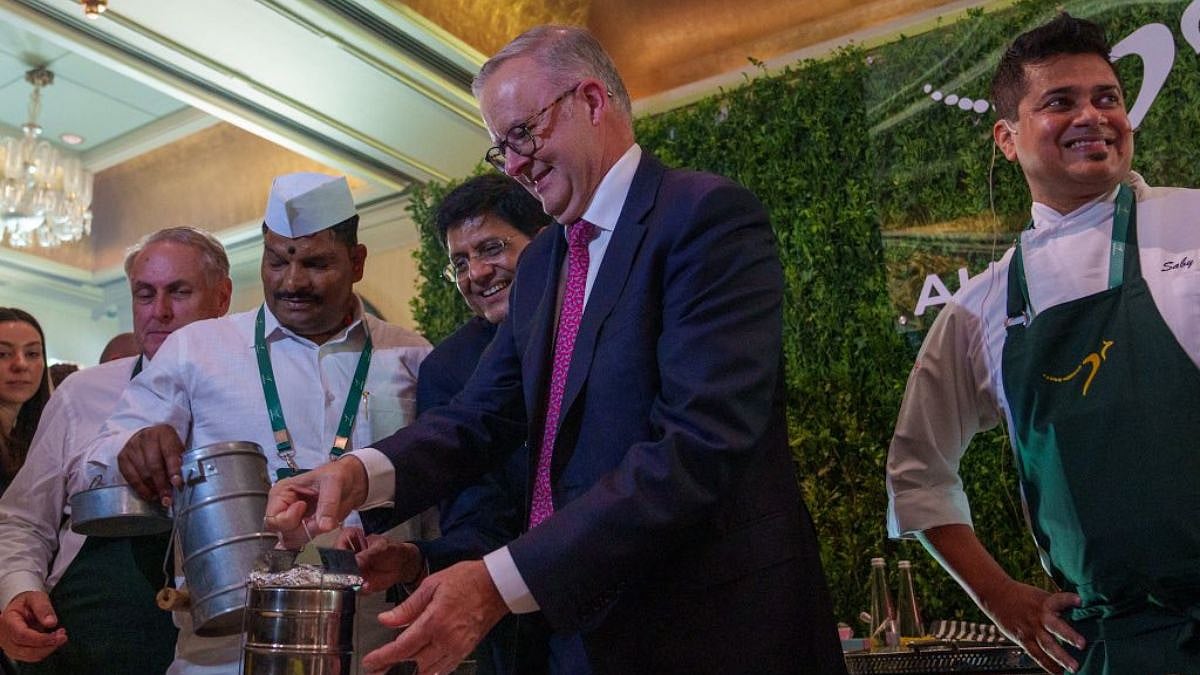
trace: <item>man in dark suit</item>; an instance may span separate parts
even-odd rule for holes
[[[521,35],[485,64],[474,82],[485,122],[496,142],[487,158],[530,190],[558,223],[531,242],[510,293],[510,313],[462,394],[371,449],[273,488],[267,511],[270,526],[294,534],[305,517],[320,529],[331,529],[354,505],[392,503],[400,514],[414,513],[505,459],[498,450],[526,438],[533,467],[529,531],[481,560],[464,562],[429,577],[405,603],[380,619],[389,624],[410,624],[398,639],[363,660],[372,667],[414,659],[423,672],[447,672],[504,614],[540,611],[558,631],[580,631],[593,669],[601,673],[844,672],[813,527],[798,491],[787,441],[781,345],[782,273],[766,212],[750,192],[720,176],[668,169],[634,143],[628,94],[603,48],[583,29],[548,25]]]
[[[442,275],[455,286],[475,315],[437,345],[420,366],[417,388],[417,414],[447,404],[464,387],[508,312],[508,296],[521,254],[536,234],[553,222],[535,199],[512,178],[491,172],[465,181],[442,198],[434,218],[436,230],[449,258]],[[368,537],[368,546],[357,556],[369,588],[387,588],[398,582],[413,587],[429,572],[436,572],[462,560],[476,560],[511,541],[523,531],[528,517],[523,510],[529,487],[527,452],[513,452],[503,467],[439,505],[441,538],[425,541],[403,542],[377,536]],[[588,672],[586,658],[576,640],[557,640],[553,655],[548,651],[549,629],[539,615],[508,615],[489,632],[474,651],[478,675],[505,674],[535,675],[548,672],[582,675]],[[397,524],[392,509],[376,509],[360,513],[367,532],[383,532]]]

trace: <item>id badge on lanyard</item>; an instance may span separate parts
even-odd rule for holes
[[[309,471],[298,467],[295,458],[296,451],[291,441],[276,384],[265,336],[265,307],[260,307],[256,320],[255,349],[260,377],[278,455],[287,466],[276,471],[277,479],[281,480]],[[335,460],[345,452],[365,386],[373,348],[372,340],[368,331],[354,374],[335,436],[330,449],[330,457]]]

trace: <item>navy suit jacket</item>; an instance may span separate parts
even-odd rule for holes
[[[526,517],[522,511],[528,489],[527,452],[513,452],[500,470],[487,474],[480,483],[469,487],[439,505],[441,536],[436,539],[415,542],[433,572],[463,560],[477,560],[521,534]],[[464,387],[497,331],[497,326],[480,317],[473,317],[440,343],[421,363],[416,394],[418,414],[447,403]],[[551,672],[550,630],[540,615],[510,615],[501,620],[484,638],[475,652],[477,673],[533,675]],[[580,647],[555,653],[557,672],[581,675],[590,672]]]
[[[811,520],[799,494],[787,438],[781,338],[783,278],[772,231],[763,207],[746,189],[716,175],[667,169],[649,154],[644,154],[586,305],[568,374],[551,473],[555,516],[508,544],[512,557],[551,626],[559,631],[581,631],[595,670],[602,673],[845,672]],[[394,462],[398,515],[415,513],[505,460],[492,449],[516,447],[523,439],[535,458],[543,426],[560,272],[567,249],[562,227],[550,227],[527,247],[510,294],[510,313],[465,389],[446,406],[430,410],[416,423],[375,445]]]
[[[451,499],[443,501],[439,506],[441,537],[427,542],[417,542],[431,569],[436,571],[463,560],[477,559],[507,543],[523,531],[521,507],[527,490],[527,457],[525,452],[513,453],[500,470],[488,474],[480,484],[470,486]],[[479,317],[474,317],[440,343],[421,364],[417,387],[417,415],[447,403],[465,386],[485,350],[496,334],[496,326]]]

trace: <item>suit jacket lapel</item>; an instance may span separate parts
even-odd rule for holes
[[[648,153],[644,153],[637,170],[620,217],[610,240],[585,308],[574,347],[565,387],[559,426],[574,402],[588,376],[599,330],[611,312],[624,287],[637,252],[646,232],[645,217],[652,207],[665,170],[664,166]]]

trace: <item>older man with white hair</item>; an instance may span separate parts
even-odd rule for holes
[[[0,502],[0,607],[0,644],[6,654],[22,662],[22,673],[85,673],[109,671],[129,675],[158,675],[171,663],[176,631],[168,616],[153,603],[156,590],[164,584],[160,570],[169,539],[167,535],[120,538],[85,537],[72,531],[67,486],[79,479],[84,444],[95,435],[130,382],[154,358],[168,335],[194,321],[222,316],[228,309],[232,287],[227,256],[221,244],[206,232],[178,226],[151,233],[129,251],[124,262],[132,296],[133,336],[138,355],[110,360],[74,374],[56,390],[45,408],[27,460]]]
[[[407,424],[414,415],[417,368],[432,347],[419,334],[368,315],[352,288],[363,276],[368,249],[357,241],[358,217],[346,179],[311,172],[279,176],[272,186],[264,218],[261,274],[265,301],[258,309],[192,325],[171,336],[144,374],[131,385],[88,452],[88,461],[97,472],[115,467],[144,499],[170,499],[172,486],[181,486],[180,467],[183,450],[232,440],[255,442],[265,451],[272,478],[286,476],[327,463],[351,449],[363,447]],[[193,675],[237,672],[241,636],[203,638],[196,635],[188,615],[179,613],[180,635],[176,659],[168,673]],[[357,608],[359,654],[395,633],[381,629],[374,615],[385,607],[381,601]],[[436,519],[429,514],[401,525],[395,536],[415,540],[436,536]]]

